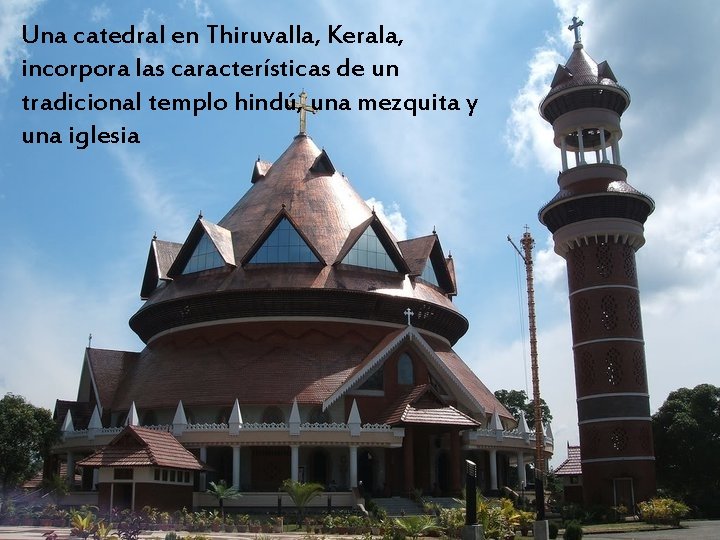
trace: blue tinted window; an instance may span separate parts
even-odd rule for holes
[[[287,218],[283,218],[251,259],[249,263],[289,263],[320,262]]]
[[[204,233],[196,248],[185,267],[182,273],[188,274],[214,268],[219,268],[224,266],[224,262],[218,251],[205,233]]]
[[[390,271],[398,271],[394,264],[372,228],[368,227],[347,254],[342,262],[346,264]]]
[[[414,384],[414,374],[412,358],[407,353],[403,353],[399,358],[397,366],[398,384],[401,385],[410,385]]]
[[[420,277],[424,280],[434,285],[440,287],[432,264],[429,258],[426,263],[425,267]]]

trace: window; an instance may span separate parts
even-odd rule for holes
[[[320,262],[294,227],[287,218],[283,218],[268,237],[249,262],[252,263],[307,263]]]
[[[426,263],[425,267],[420,277],[427,282],[439,287],[439,284],[432,264],[429,258]]]
[[[156,481],[160,481],[160,473],[161,475],[160,469],[155,469],[154,472],[154,480]]]
[[[198,272],[204,270],[223,267],[224,261],[208,236],[204,233],[193,253],[186,265],[182,273],[187,274]]]
[[[116,468],[114,471],[114,480],[133,480],[133,469],[120,468]]]
[[[401,385],[410,385],[414,384],[414,379],[413,362],[408,353],[403,353],[398,360],[397,368],[398,384]]]
[[[372,228],[368,227],[363,233],[350,250],[342,261],[344,264],[391,271],[398,271],[398,270]]]
[[[384,371],[382,367],[381,367],[374,372],[359,386],[358,390],[384,390]]]

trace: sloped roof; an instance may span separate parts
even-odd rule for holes
[[[154,430],[135,426],[126,426],[108,445],[86,458],[78,462],[79,466],[96,467],[159,467],[190,470],[204,470],[203,466],[192,453],[185,449],[170,432]]]
[[[567,448],[568,454],[568,458],[560,464],[560,466],[554,471],[556,475],[563,476],[578,476],[582,474],[581,453],[580,446],[568,446]]]
[[[466,427],[477,427],[480,423],[451,406],[447,405],[432,389],[429,385],[418,385],[399,398],[374,420],[375,422],[392,425],[413,424],[436,425],[450,425]]]
[[[121,385],[123,379],[140,357],[140,353],[104,349],[88,348],[86,352],[86,356],[93,380],[97,389],[99,402],[102,409],[112,408],[117,390]]]
[[[430,260],[437,277],[439,285],[449,293],[455,293],[454,283],[454,279],[449,270],[449,269],[436,233],[427,236],[398,242],[401,250],[410,270],[410,275],[415,276],[421,276],[429,259]]]
[[[149,251],[141,289],[141,298],[146,298],[156,289],[158,280],[169,280],[167,273],[183,245],[179,243],[163,241],[153,237]]]
[[[168,271],[168,275],[172,277],[176,277],[183,272],[184,268],[194,251],[203,234],[207,234],[210,240],[213,244],[222,258],[225,264],[232,266],[236,264],[233,250],[232,235],[230,231],[199,216],[185,241]]]
[[[56,400],[54,411],[53,418],[58,425],[62,424],[70,411],[73,423],[75,429],[86,429],[91,419],[94,407],[90,402],[67,401],[63,400]]]

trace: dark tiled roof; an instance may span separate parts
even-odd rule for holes
[[[105,447],[77,463],[81,466],[96,467],[146,467],[150,466],[190,470],[200,470],[204,468],[194,455],[184,448],[170,432],[154,430],[135,426],[128,426]]]
[[[95,407],[90,402],[83,402],[56,400],[53,418],[58,425],[62,425],[68,412],[70,412],[73,420],[73,425],[75,429],[86,429],[92,416]]]
[[[569,88],[592,85],[601,85],[616,88],[626,92],[617,82],[614,75],[607,62],[603,62],[599,65],[587,54],[582,46],[575,46],[568,60],[564,66],[558,66],[556,73],[551,85],[550,95],[560,92]]]
[[[169,280],[167,273],[180,250],[182,246],[180,243],[168,242],[152,238],[141,288],[141,298],[148,298],[157,287],[159,280]]]
[[[555,471],[555,475],[566,476],[578,476],[582,474],[581,457],[580,446],[567,446],[568,454],[568,458],[564,461],[561,464]]]
[[[436,235],[430,235],[426,236],[397,242],[410,269],[410,274],[417,276],[422,274],[433,247],[436,241]]]
[[[102,408],[107,409],[111,408],[115,400],[116,392],[120,386],[124,376],[128,373],[138,360],[140,356],[140,353],[90,348],[86,350],[89,366],[98,391],[98,399]]]

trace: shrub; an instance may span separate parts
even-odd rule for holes
[[[689,507],[682,502],[669,498],[656,498],[649,501],[640,503],[639,506],[642,517],[645,522],[655,524],[669,524],[678,526],[680,519],[686,516],[689,512]]]
[[[559,531],[558,525],[554,522],[550,521],[548,525],[549,531],[549,538],[552,539],[556,539],[558,535]]]
[[[578,522],[572,521],[566,525],[565,531],[563,535],[563,540],[578,540],[582,539],[583,533],[581,525]]]

